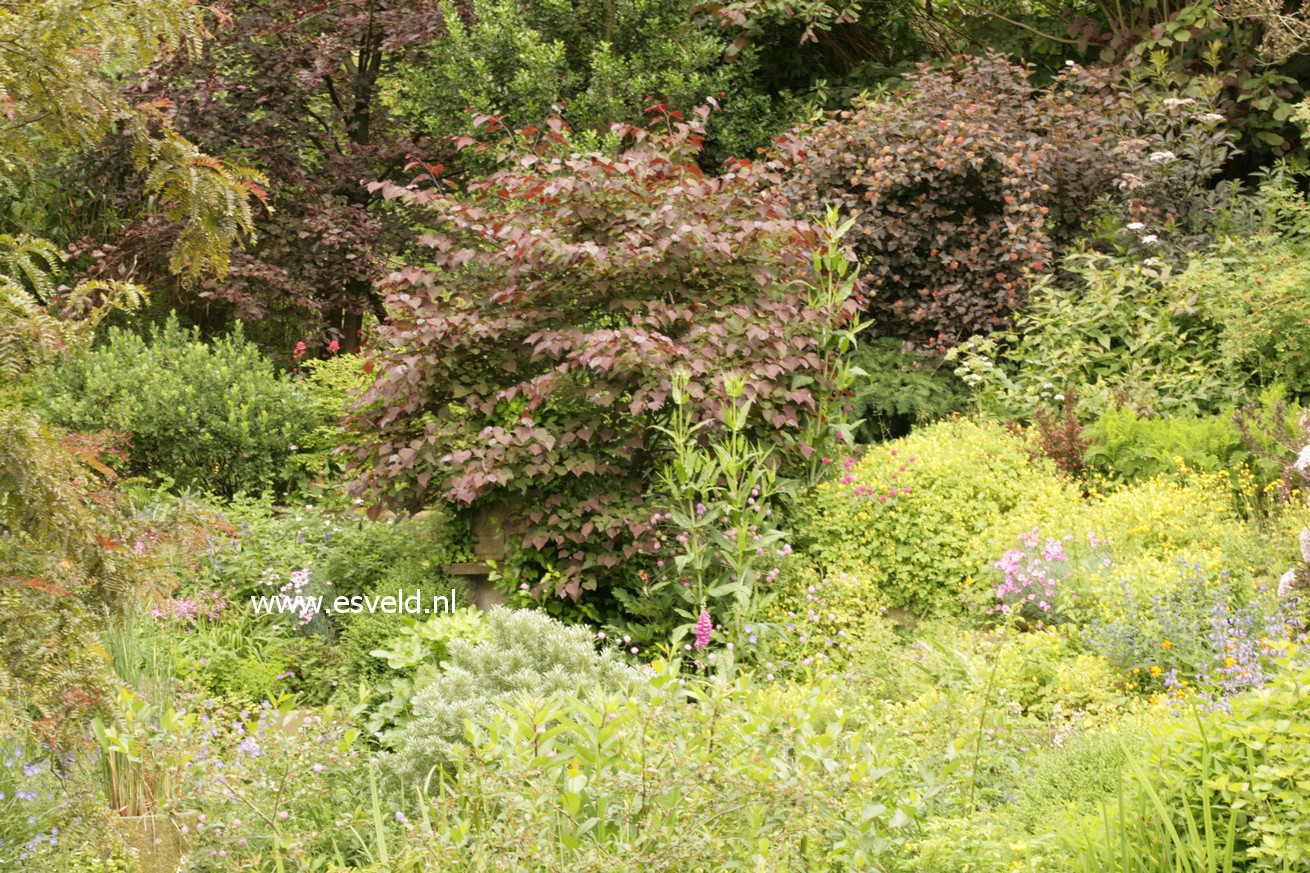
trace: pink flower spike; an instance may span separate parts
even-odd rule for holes
[[[706,648],[709,644],[711,640],[713,628],[713,623],[711,615],[706,608],[702,607],[697,621],[694,627],[694,643],[696,648]]]

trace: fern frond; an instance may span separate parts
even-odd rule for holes
[[[64,318],[53,314],[38,293],[52,299],[55,289],[53,275],[41,265],[59,261],[58,252],[49,242],[32,238],[14,238],[0,235],[0,373],[12,382],[36,365],[66,352],[83,350],[90,344],[95,328],[106,315],[115,310],[128,311],[142,306],[148,298],[146,290],[131,283],[93,279],[79,284],[61,301]]]
[[[255,234],[255,217],[252,204],[257,200],[268,209],[265,191],[268,179],[261,173],[248,167],[230,166],[207,155],[169,126],[165,126],[159,134],[138,142],[135,157],[139,169],[147,170],[146,191],[161,196],[167,217],[182,227],[171,255],[170,270],[192,280],[208,270],[222,277],[229,270],[231,249],[242,241],[253,241]]]
[[[64,259],[59,250],[49,241],[24,234],[17,236],[0,233],[0,274],[19,284],[26,283],[39,302],[48,302],[54,294],[55,286],[53,271]]]
[[[161,196],[169,217],[183,228],[170,260],[173,270],[191,279],[208,270],[226,273],[232,247],[254,238],[253,202],[263,200],[263,176],[245,167],[231,167],[199,150],[173,128],[167,101],[133,105],[117,74],[148,67],[179,52],[197,53],[208,35],[205,18],[214,12],[190,0],[33,0],[21,3],[0,3],[0,169],[41,165],[41,156],[53,150],[92,148],[120,129],[133,139],[137,170],[148,171],[147,191]],[[36,285],[40,269],[27,276],[24,264],[3,267],[4,273],[25,283],[45,303],[50,290]]]

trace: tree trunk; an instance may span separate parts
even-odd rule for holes
[[[342,351],[346,353],[356,353],[360,348],[363,318],[363,312],[349,311],[343,314],[341,325],[343,337],[342,342]]]

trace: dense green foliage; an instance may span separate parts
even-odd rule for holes
[[[1083,869],[1161,862],[1165,858],[1179,870],[1229,869],[1264,871],[1294,869],[1310,854],[1305,825],[1305,797],[1295,780],[1307,765],[1305,740],[1307,699],[1305,670],[1293,670],[1261,689],[1236,698],[1230,708],[1190,714],[1161,729],[1147,745],[1141,760],[1128,760],[1126,786],[1120,790],[1117,810],[1111,797],[1101,801],[1109,807],[1102,821],[1095,811],[1076,833]]]
[[[903,440],[872,448],[858,463],[847,464],[840,478],[817,485],[812,498],[798,507],[795,539],[827,575],[850,572],[884,594],[892,604],[922,612],[950,611],[958,600],[960,585],[1006,547],[1006,517],[1022,509],[1029,528],[1044,516],[1057,517],[1073,499],[1050,465],[1033,461],[1021,441],[998,426],[958,420],[920,431]]]
[[[292,480],[291,457],[321,422],[304,389],[278,373],[239,329],[209,344],[171,320],[143,337],[121,329],[110,330],[106,343],[85,356],[64,362],[49,375],[41,410],[54,423],[83,432],[114,431],[127,435],[131,473],[170,479],[175,486],[230,496],[240,492],[285,491]]]
[[[1039,832],[1061,818],[1069,809],[1096,805],[1115,795],[1121,782],[1123,769],[1130,756],[1129,749],[1141,743],[1144,738],[1133,731],[1122,734],[1092,733],[1066,741],[1063,745],[1046,751],[1034,761],[1031,772],[1018,789],[1014,802],[1015,813],[1029,831]]]
[[[0,85],[7,121],[0,129],[0,169],[8,179],[5,199],[21,225],[27,224],[22,198],[12,194],[41,179],[62,157],[96,146],[120,133],[130,142],[130,167],[143,176],[141,188],[176,230],[171,247],[163,253],[169,270],[195,279],[207,272],[226,273],[233,246],[253,235],[255,212],[252,202],[264,197],[262,174],[239,165],[226,165],[205,154],[178,132],[162,103],[137,100],[122,79],[137,79],[136,72],[177,53],[198,51],[206,34],[206,12],[187,0],[146,0],[106,3],[81,0],[50,0],[9,5],[0,11]],[[44,228],[21,227],[39,234]]]
[[[520,0],[486,0],[458,10],[452,3],[446,10],[448,34],[413,70],[412,84],[406,95],[428,131],[437,136],[476,132],[475,120],[482,115],[502,116],[513,127],[536,123],[555,112],[579,134],[581,140],[596,145],[611,142],[610,125],[641,122],[643,109],[656,102],[682,112],[718,95],[725,110],[711,118],[710,151],[719,158],[750,154],[786,123],[789,106],[758,89],[758,63],[752,51],[728,65],[723,59],[731,41],[711,16],[691,14],[683,0],[589,3],[525,3]]]
[[[1090,468],[1112,479],[1127,481],[1139,481],[1191,469],[1214,473],[1242,466],[1250,457],[1230,416],[1143,418],[1130,409],[1107,409],[1086,432],[1091,443],[1086,459]]]
[[[851,420],[860,422],[856,434],[860,442],[872,442],[906,435],[912,428],[963,410],[968,401],[964,383],[955,375],[953,367],[942,359],[904,352],[901,341],[891,339],[877,339],[861,342],[851,362],[864,373],[852,387]]]
[[[11,706],[47,720],[48,729],[58,742],[70,741],[80,729],[77,719],[104,694],[107,676],[103,664],[88,647],[99,612],[116,604],[135,578],[132,563],[116,539],[125,517],[122,499],[108,488],[113,473],[99,461],[95,447],[57,438],[35,416],[20,409],[0,408],[0,599],[0,689]]]
[[[1279,385],[1297,399],[1310,388],[1301,360],[1303,345],[1296,339],[1307,325],[1301,295],[1289,290],[1302,282],[1305,213],[1284,209],[1291,180],[1283,178],[1268,182],[1247,207],[1260,223],[1273,218],[1278,224],[1243,238],[1223,238],[1211,247],[1189,254],[1178,266],[1138,255],[1072,254],[1065,259],[1059,281],[1043,281],[1034,289],[1032,302],[1012,330],[973,340],[957,351],[958,373],[972,385],[983,409],[996,414],[1027,419],[1035,408],[1075,396],[1081,416],[1091,418],[1108,408],[1127,407],[1145,415],[1215,413]]]

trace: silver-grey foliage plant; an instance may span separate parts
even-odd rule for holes
[[[645,685],[639,673],[608,650],[597,651],[594,631],[585,626],[569,626],[561,623],[540,612],[497,607],[487,615],[487,639],[475,644],[456,639],[448,643],[448,657],[439,674],[414,695],[412,721],[401,730],[390,762],[395,774],[413,783],[423,783],[434,769],[457,759],[467,742],[466,723],[475,723],[499,706],[525,696],[542,697],[557,693],[583,696],[632,692]]]

